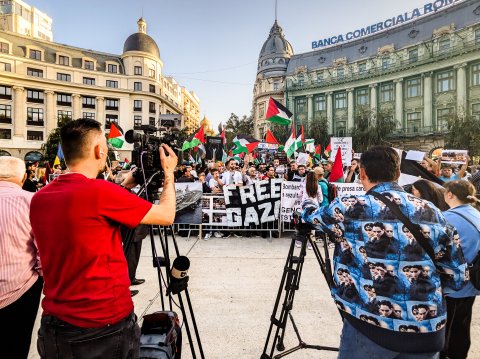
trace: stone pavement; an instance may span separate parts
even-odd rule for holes
[[[225,358],[258,359],[262,353],[274,304],[291,240],[289,235],[279,239],[267,240],[259,237],[218,239],[214,238],[207,241],[177,237],[181,255],[187,255],[191,261],[189,291],[206,358],[221,359]],[[329,294],[328,289],[313,252],[308,251],[304,266],[299,290],[296,295],[292,313],[304,341],[310,344],[338,346],[342,323],[338,312]],[[150,243],[147,237],[143,244],[142,255],[136,278],[146,278],[146,283],[132,288],[140,290],[139,294],[134,297],[135,311],[141,320],[144,315],[161,309],[158,293],[158,281],[156,271],[152,266]],[[472,327],[472,345],[469,358],[480,358],[480,301],[477,300],[474,309],[474,317]],[[336,353],[311,350],[300,350],[287,357],[294,359],[320,358],[325,359],[336,358]],[[289,324],[286,333],[285,345],[287,349],[298,344],[293,329]],[[29,359],[39,359],[36,349],[36,334],[39,325],[37,317]],[[185,329],[182,359],[191,358]]]

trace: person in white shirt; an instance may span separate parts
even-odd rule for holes
[[[219,170],[215,168],[213,168],[210,173],[212,175],[210,179],[208,184],[213,193],[222,193],[224,184],[219,174]]]
[[[224,185],[229,186],[229,185],[242,186],[243,184],[242,174],[238,171],[235,170],[236,165],[236,161],[234,159],[230,159],[226,162],[225,166],[227,170],[223,173],[222,180]]]

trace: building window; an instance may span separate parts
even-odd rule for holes
[[[140,66],[134,66],[134,75],[138,75],[141,76],[143,74],[142,67]]]
[[[38,77],[42,77],[43,79],[43,70],[32,68],[27,68],[27,75],[29,76]]]
[[[0,128],[0,139],[11,139],[11,130],[9,129]]]
[[[454,90],[454,74],[453,70],[449,70],[437,74],[437,92],[445,92]]]
[[[43,115],[44,117],[44,112],[42,108],[34,108],[28,107],[27,110],[27,125],[39,126],[43,126],[44,125],[44,121]]]
[[[134,129],[139,130],[141,129],[142,123],[142,117],[138,115],[135,115],[134,118]]]
[[[324,72],[323,70],[321,71],[317,71],[316,74],[316,79],[317,83],[322,83],[324,80]]]
[[[0,42],[0,52],[3,53],[7,53],[8,55],[9,51],[9,44],[5,42]]]
[[[299,74],[298,77],[298,86],[304,86],[305,84],[305,78],[303,74]]]
[[[42,103],[44,102],[44,92],[42,91],[28,89],[27,92],[27,102]]]
[[[106,87],[114,88],[118,88],[118,81],[108,80],[106,80]]]
[[[472,84],[473,86],[477,86],[480,85],[480,63],[472,66],[471,70],[472,74]]]
[[[420,131],[421,125],[421,113],[419,112],[414,112],[412,113],[407,113],[407,132],[410,133],[417,133]]]
[[[155,115],[156,111],[156,104],[153,102],[149,102],[149,113],[154,113]]]
[[[149,125],[152,126],[156,126],[156,122],[155,117],[149,117]]]
[[[334,101],[335,109],[343,109],[347,107],[347,103],[346,96],[347,96],[345,92],[340,92],[342,93],[336,93],[334,96]]]
[[[10,99],[12,98],[12,94],[11,92],[12,88],[8,86],[0,86],[0,98],[3,99]]]
[[[480,119],[480,103],[475,103],[477,104],[472,104],[472,117],[473,115],[476,119]]]
[[[11,65],[10,63],[0,62],[0,71],[11,72]]]
[[[61,73],[57,73],[57,79],[58,81],[62,81],[71,82],[71,75],[69,74]]]
[[[306,98],[300,98],[296,99],[296,114],[301,114],[306,112]]]
[[[85,108],[95,109],[95,107],[96,101],[94,97],[90,97],[84,96],[82,98],[82,107]]]
[[[278,80],[274,80],[273,85],[273,91],[278,91],[279,87],[279,83]]]
[[[58,57],[58,61],[59,65],[69,66],[70,60],[68,56],[59,55]]]
[[[140,100],[134,100],[134,104],[133,109],[135,111],[142,111],[142,101]]]
[[[106,110],[113,110],[118,111],[118,106],[119,100],[117,99],[107,99],[105,100],[106,106]]]
[[[60,106],[71,106],[72,104],[72,98],[70,94],[57,93],[57,105]]]
[[[414,79],[409,79],[406,81],[407,93],[407,98],[412,98],[416,97],[421,96],[421,78],[412,78]]]
[[[114,64],[108,64],[107,67],[107,72],[112,73],[117,73],[118,71],[118,66]]]
[[[32,59],[37,60],[41,60],[41,51],[37,50],[30,49],[29,52],[29,58]]]
[[[142,91],[142,83],[140,82],[134,82],[134,91]]]
[[[380,90],[380,102],[384,102],[382,103],[394,101],[394,88],[393,83],[389,83],[391,84],[385,84],[381,85]]]
[[[28,129],[27,134],[27,140],[34,141],[43,141],[43,131],[29,131]]]
[[[368,105],[369,103],[369,90],[368,88],[364,88],[362,89],[357,89],[356,92],[356,104],[359,105]]]
[[[337,78],[341,78],[340,79],[344,78],[345,74],[345,70],[344,67],[338,67],[337,70]]]
[[[95,78],[83,77],[83,84],[88,85],[95,85]]]
[[[326,111],[326,99],[324,95],[314,96],[314,112]]]
[[[149,69],[149,77],[151,78],[155,78],[156,76],[155,70],[153,69]]]
[[[408,57],[409,63],[413,63],[418,61],[418,49],[414,48],[416,49],[413,49],[409,50],[408,55]]]
[[[444,131],[448,129],[448,122],[453,112],[453,108],[446,108],[442,109],[438,109],[437,112],[437,130],[442,131]]]
[[[106,123],[105,125],[106,129],[109,129],[112,122],[113,123],[118,124],[118,115],[110,114],[106,114]]]
[[[339,137],[345,137],[346,135],[346,122],[344,121],[336,121],[335,124],[335,135]]]
[[[480,43],[480,28],[479,28],[475,30],[475,41],[476,43]]]
[[[149,86],[149,92],[151,93],[155,93],[156,91],[156,86],[151,84]]]
[[[391,61],[390,57],[386,57],[382,58],[382,69],[385,70],[389,69],[391,66]]]
[[[363,62],[358,64],[358,72],[361,74],[366,73],[367,69],[367,65],[366,62]]]
[[[94,70],[94,61],[86,60],[84,62],[84,68],[88,70]]]
[[[70,120],[72,119],[72,113],[71,111],[63,110],[58,110],[57,113],[57,119],[60,120],[64,119],[67,120],[67,119]]]
[[[89,112],[83,112],[83,118],[89,119],[93,119],[94,121],[95,117],[95,113]]]
[[[263,102],[258,105],[258,114],[260,119],[263,119],[265,116],[265,103]]]
[[[447,53],[450,48],[450,40],[451,39],[447,38],[439,41],[439,49],[440,53]]]
[[[12,120],[11,115],[11,105],[0,104],[0,123],[4,123],[11,124]]]

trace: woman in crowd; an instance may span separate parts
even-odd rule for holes
[[[455,180],[443,184],[446,189],[444,196],[445,201],[451,208],[443,213],[448,222],[456,228],[459,236],[459,240],[467,263],[471,263],[480,250],[480,213],[470,204],[475,204],[479,201],[476,197],[476,191],[474,187],[470,182],[463,180]],[[444,351],[441,354],[441,358],[463,359],[467,358],[470,345],[470,328],[472,316],[472,309],[476,296],[480,295],[480,291],[474,288],[473,283],[469,282],[459,291],[446,295],[447,308],[446,343]]]
[[[313,170],[317,177],[318,184],[322,194],[323,198],[322,203],[321,201],[320,206],[327,206],[329,205],[328,196],[328,182],[324,177],[324,171],[323,167],[319,166],[317,166]]]
[[[443,194],[445,189],[438,188],[430,181],[424,179],[420,179],[412,184],[412,194],[417,197],[423,199],[427,200],[431,202],[438,208],[443,211],[447,210],[449,207],[447,203],[445,202]]]

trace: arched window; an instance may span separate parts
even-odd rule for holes
[[[10,156],[12,155],[8,152],[4,150],[0,150],[0,157],[3,156]]]
[[[40,161],[43,159],[43,155],[40,152],[36,151],[30,151],[25,155],[24,160],[27,161],[33,162]]]

